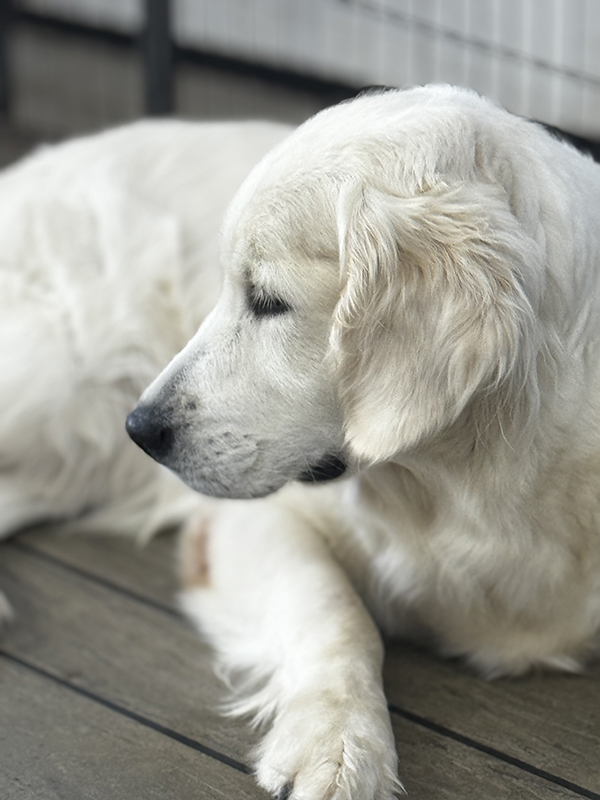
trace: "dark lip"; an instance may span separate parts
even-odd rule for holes
[[[328,454],[315,464],[311,465],[298,476],[298,481],[306,483],[319,483],[333,480],[339,477],[345,473],[347,469],[347,465],[343,459],[337,454]]]

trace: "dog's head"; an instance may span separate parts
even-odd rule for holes
[[[526,382],[538,349],[535,307],[538,292],[540,251],[517,217],[510,194],[509,153],[485,153],[473,115],[497,114],[504,125],[508,116],[470,95],[438,89],[362,98],[326,111],[304,125],[259,165],[235,198],[224,226],[225,283],[220,302],[191,341],[147,391],[127,423],[132,438],[195,489],[218,496],[249,497],[269,494],[290,480],[326,480],[361,465],[402,458],[453,426],[481,398],[516,396]],[[492,174],[502,158],[502,182]]]

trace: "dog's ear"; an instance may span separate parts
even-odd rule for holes
[[[540,253],[509,209],[505,197],[491,187],[472,185],[450,189],[446,184],[407,198],[369,187],[354,185],[345,187],[339,199],[338,222],[343,291],[335,311],[331,345],[339,370],[341,399],[344,408],[348,444],[357,456],[372,462],[386,460],[454,422],[475,395],[512,384],[516,393],[521,389],[537,353],[535,315],[525,287],[525,276],[535,275]]]

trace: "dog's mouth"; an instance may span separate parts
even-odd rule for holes
[[[172,458],[175,441],[175,433],[165,417],[156,411],[152,406],[141,404],[127,417],[126,430],[130,437],[144,452],[155,460],[171,469],[186,483],[195,490],[212,496],[248,498],[268,495],[280,488],[280,484],[263,486],[257,492],[255,487],[242,487],[239,480],[233,481],[234,487],[220,479],[219,470],[215,468],[215,475],[202,474],[199,479],[196,473],[190,474],[183,468],[178,468],[177,459]],[[309,464],[295,479],[306,484],[317,484],[331,481],[342,476],[349,467],[340,452],[326,454],[313,464]],[[239,457],[248,453],[242,449],[237,451]],[[287,480],[295,480],[291,475]]]
[[[305,483],[319,483],[333,480],[339,477],[345,473],[347,469],[347,465],[337,454],[328,454],[315,464],[311,465],[298,476],[298,480]]]

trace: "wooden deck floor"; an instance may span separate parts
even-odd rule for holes
[[[0,584],[12,601],[18,617],[0,641],[0,799],[5,800],[193,800],[266,798],[249,774],[248,753],[257,738],[243,722],[222,719],[216,711],[222,688],[213,674],[208,649],[175,610],[174,536],[163,535],[142,549],[130,542],[104,538],[68,537],[46,530],[29,532],[0,545]],[[385,668],[386,685],[405,785],[413,800],[550,800],[600,797],[600,666],[581,676],[539,675],[513,681],[486,682],[473,676],[459,663],[441,660],[416,648],[390,647]]]

